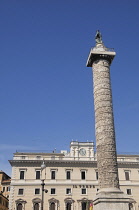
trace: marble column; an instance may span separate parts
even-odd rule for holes
[[[114,123],[113,109],[112,100],[112,95],[110,75],[110,66],[114,57],[116,54],[114,51],[105,47],[102,41],[102,36],[98,30],[95,39],[96,37],[96,46],[91,49],[87,62],[87,67],[92,67],[93,76],[94,96],[95,121],[96,142],[97,158],[97,162],[99,181],[99,186],[100,190],[99,190],[95,199],[94,200],[95,209],[100,210],[104,209],[111,210],[124,210],[129,209],[129,203],[131,202],[129,198],[120,191],[119,186],[118,170],[116,150],[115,134]]]

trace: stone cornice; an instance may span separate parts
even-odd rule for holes
[[[46,167],[97,167],[97,165],[96,161],[87,161],[65,160],[45,160]],[[9,160],[9,161],[11,165],[11,166],[20,167],[40,167],[42,163],[42,160]]]
[[[97,166],[97,161],[86,161],[70,160],[45,160],[45,163],[47,167],[85,167],[91,167],[96,168]],[[40,167],[42,163],[42,160],[9,160],[11,166],[20,167]],[[119,161],[118,164],[118,168],[139,168],[139,162],[133,162]]]
[[[118,168],[139,168],[139,162],[128,162],[124,161],[122,162],[118,162]]]

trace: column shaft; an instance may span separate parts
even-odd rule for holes
[[[117,163],[116,146],[115,139],[114,120],[113,116],[112,95],[111,89],[110,72],[110,66],[109,61],[108,61],[104,59],[101,59],[94,61],[92,65],[93,72],[94,94],[95,119],[96,138],[97,154],[97,162],[99,178],[99,184],[100,188],[119,188],[118,170]]]

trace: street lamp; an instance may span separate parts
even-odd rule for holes
[[[48,190],[44,189],[45,183],[44,184],[44,179],[42,179],[41,180],[42,191],[42,195],[41,206],[41,210],[43,210],[44,198],[44,190],[46,194],[48,192]],[[44,164],[44,159],[43,162],[41,165],[41,178],[42,178],[42,172],[46,167],[45,162]]]

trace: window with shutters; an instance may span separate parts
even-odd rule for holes
[[[19,189],[18,191],[18,195],[23,195],[24,191],[24,189]]]
[[[127,193],[128,195],[132,195],[132,193],[131,189],[127,189]]]
[[[54,179],[52,180],[56,179],[56,172],[57,171],[53,170],[51,172],[51,179]]]
[[[36,170],[36,179],[40,179],[40,173],[41,175],[40,171],[41,170]]]
[[[84,180],[86,179],[86,171],[81,171],[81,179]]]
[[[66,194],[69,195],[71,194],[71,188],[67,188],[66,190]]]
[[[125,171],[125,180],[130,180],[130,171]]]
[[[35,191],[35,195],[38,194],[40,194],[40,188],[36,188]]]
[[[55,188],[51,188],[51,194],[56,194],[56,189]]]
[[[17,205],[17,210],[22,210],[23,208],[22,204],[20,203],[18,204]]]
[[[82,188],[81,190],[81,194],[86,194],[87,192],[86,193],[86,188]]]
[[[66,171],[66,179],[69,180],[71,179],[71,171]]]
[[[25,179],[25,171],[22,171],[21,169],[20,174],[20,179]]]

